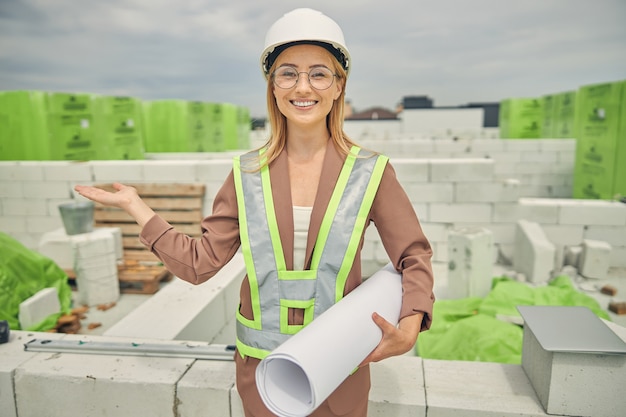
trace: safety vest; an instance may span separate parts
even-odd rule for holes
[[[312,255],[310,269],[299,271],[287,270],[275,213],[268,166],[257,169],[264,150],[250,152],[234,159],[234,176],[238,207],[241,245],[251,292],[253,319],[248,319],[237,312],[237,347],[240,354],[261,359],[304,327],[343,297],[345,285],[356,255],[368,215],[384,171],[388,158],[353,147],[344,163],[321,224]],[[302,325],[288,324],[288,313],[290,308],[303,309],[304,320]]]

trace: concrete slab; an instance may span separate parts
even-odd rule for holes
[[[422,358],[411,356],[396,356],[371,365],[371,376],[372,384],[369,397],[368,410],[368,417],[386,417],[390,416],[399,417],[426,417],[426,400],[424,388],[424,379],[422,363]]]
[[[177,404],[177,415],[188,417],[218,417],[231,416],[231,390],[235,383],[235,362],[219,361],[197,360],[189,370],[178,383],[176,392]]]
[[[36,325],[50,315],[61,312],[61,308],[59,300],[58,291],[55,287],[49,287],[41,290],[32,296],[20,303],[19,308],[19,314],[18,314],[20,326],[23,329],[28,329]]]
[[[605,278],[608,272],[610,265],[612,247],[609,243],[602,241],[588,239],[584,239],[582,243],[582,251],[579,265],[580,273],[583,276],[587,278]]]
[[[551,414],[596,417],[622,417],[626,408],[626,397],[621,394],[626,383],[626,359],[625,346],[618,335],[610,330],[590,310],[580,307],[527,306],[518,308],[525,320],[522,354],[522,366],[545,410]]]
[[[425,359],[423,362],[426,385],[427,413],[428,417],[450,417],[454,416],[473,417],[528,417],[549,416],[544,411],[529,381],[520,365],[477,362],[453,361],[445,361]]]
[[[448,238],[448,266],[448,282],[451,298],[484,297],[491,291],[493,255],[493,235],[491,231],[485,228],[471,227],[450,230]]]
[[[539,223],[522,219],[517,221],[515,237],[515,250],[513,258],[513,262],[515,270],[524,274],[528,281],[535,283],[545,283],[551,278],[551,274],[555,267],[556,247],[548,240]]]

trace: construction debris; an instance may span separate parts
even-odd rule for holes
[[[609,303],[609,310],[618,315],[622,315],[626,314],[626,302],[620,301],[622,302],[613,301]]]
[[[116,302],[111,302],[109,303],[101,304],[97,305],[97,309],[101,311],[106,311],[115,306],[116,304]]]
[[[602,287],[601,286],[600,292],[603,294],[611,296],[615,296],[617,293],[618,292],[616,287],[615,287],[611,285],[607,284]]]

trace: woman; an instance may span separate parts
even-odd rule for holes
[[[122,208],[135,218],[142,229],[140,240],[153,251],[173,274],[196,285],[215,275],[241,247],[248,273],[242,284],[237,319],[237,385],[246,416],[272,416],[261,400],[255,384],[255,369],[262,358],[361,283],[361,251],[365,229],[373,221],[391,261],[403,278],[403,298],[399,325],[395,326],[374,313],[372,319],[383,331],[382,341],[354,373],[345,380],[312,415],[317,416],[366,416],[370,384],[369,363],[407,352],[415,345],[419,331],[429,329],[434,298],[432,291],[431,249],[408,198],[386,157],[358,149],[342,130],[345,87],[351,63],[341,29],[335,22],[320,12],[309,9],[297,9],[286,14],[269,29],[260,62],[267,81],[267,98],[271,135],[264,147],[235,159],[232,171],[215,197],[213,213],[202,221],[203,235],[198,241],[176,231],[141,200],[134,188],[117,184],[115,194],[84,185],[74,187],[81,195],[101,203]]]

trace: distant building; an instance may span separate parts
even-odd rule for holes
[[[489,128],[493,128],[498,127],[500,102],[478,103],[470,103],[465,105],[453,106],[434,106],[433,100],[427,96],[422,95],[420,96],[406,96],[402,98],[401,110],[420,109],[436,109],[440,110],[447,109],[478,108],[483,109],[483,116],[482,127]]]
[[[345,120],[397,120],[398,118],[396,113],[390,110],[386,109],[382,107],[375,107],[359,112],[353,112],[349,115],[350,116],[346,115]]]
[[[403,97],[402,104],[402,109],[410,109],[433,108],[433,100],[427,96],[420,95],[422,96],[407,96]]]
[[[499,126],[499,112],[500,104],[497,102],[493,103],[470,103],[462,107],[475,108],[482,108],[484,113],[483,114],[483,127],[490,128],[494,128]]]

